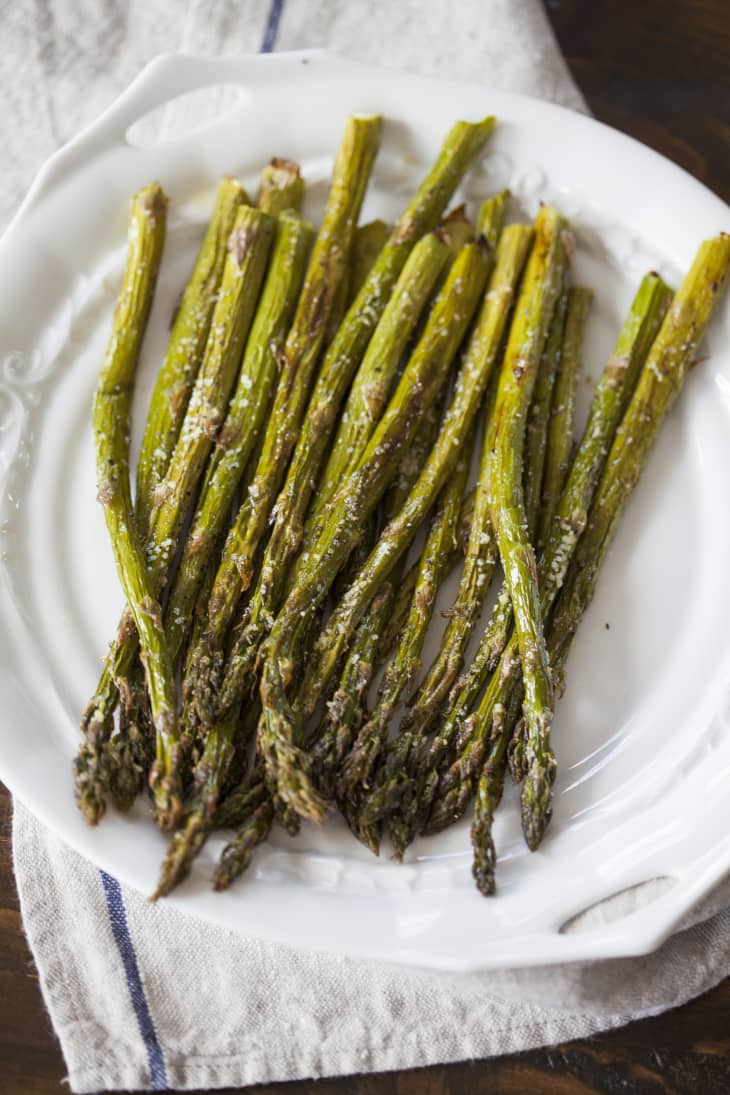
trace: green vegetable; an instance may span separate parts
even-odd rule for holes
[[[591,403],[587,423],[561,498],[540,563],[540,586],[546,615],[562,582],[576,543],[585,526],[586,514],[605,463],[614,434],[636,383],[636,378],[662,322],[672,295],[658,275],[650,274],[643,280],[610,358],[601,376]],[[391,810],[399,795],[407,798],[405,834],[407,843],[427,818],[438,784],[438,771],[457,737],[462,737],[467,748],[471,725],[469,718],[490,675],[502,659],[501,670],[512,672],[518,664],[515,639],[511,641],[511,656],[508,662],[503,656],[511,622],[511,600],[499,601],[470,667],[444,715],[439,732],[431,743],[422,742],[413,750],[408,774],[387,791],[387,800]],[[448,816],[451,805],[443,812]]]
[[[301,177],[299,165],[289,160],[275,157],[262,171],[256,205],[259,209],[273,216],[277,216],[288,211],[300,211],[306,185]]]
[[[276,780],[279,793],[298,813],[322,821],[325,805],[311,784],[309,758],[295,743],[295,720],[285,692],[296,671],[293,660],[295,635],[304,620],[325,597],[339,568],[348,557],[393,476],[394,461],[413,438],[418,419],[436,399],[483,290],[490,258],[483,242],[467,245],[456,259],[443,288],[435,302],[422,335],[404,371],[393,398],[375,430],[356,470],[343,482],[333,501],[324,526],[298,581],[294,585],[272,629],[265,653],[261,689],[265,723],[259,736],[271,780]],[[444,470],[434,492],[434,498],[452,468],[457,454],[455,446],[452,460],[444,460]],[[316,685],[318,695],[331,677],[331,672]],[[307,673],[309,697],[313,693],[312,678]],[[452,437],[447,426],[443,432]]]
[[[173,673],[154,585],[147,574],[143,546],[136,527],[131,496],[129,461],[130,412],[136,371],[142,339],[151,306],[164,243],[167,200],[159,185],[151,184],[132,198],[127,264],[114,315],[113,326],[95,396],[93,418],[99,500],[102,505],[122,587],[139,635],[153,720],[160,748],[169,756],[174,754],[176,739],[176,703]],[[172,781],[160,787],[157,797],[158,817],[166,826],[175,821],[179,813],[179,787]]]

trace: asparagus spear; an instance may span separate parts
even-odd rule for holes
[[[303,197],[303,183],[297,165],[288,161],[274,161],[263,171],[257,206],[264,212],[272,213],[280,207],[289,211],[277,223],[274,253],[227,416],[209,461],[192,527],[165,611],[165,626],[173,665],[189,631],[193,606],[219,541],[234,494],[261,430],[276,372],[276,358],[291,318],[311,240],[311,227],[293,214]],[[137,728],[144,717],[144,695],[131,664],[138,644],[133,632],[115,659],[116,678],[129,698],[123,705],[121,730],[109,748],[110,792],[119,809],[129,809],[148,768],[146,736]]]
[[[344,274],[354,227],[377,147],[380,120],[376,118],[350,118],[337,160],[325,215],[310,261],[302,294],[285,348],[282,369],[255,476],[227,541],[211,593],[208,624],[190,660],[192,687],[199,715],[209,722],[217,702],[217,669],[223,661],[222,646],[243,591],[250,582],[257,551],[296,436],[296,427],[302,416],[312,374],[323,340],[327,317]]]
[[[215,809],[211,825],[218,828],[244,824],[251,816],[254,809],[266,802],[273,802],[265,781],[265,766],[260,758],[250,776],[219,805]],[[189,858],[182,863],[177,859],[167,859],[172,868],[167,875],[163,874],[164,883],[157,892],[167,892],[183,877],[194,854],[202,845],[201,834],[208,831],[202,827],[197,827],[192,845],[189,849]],[[418,570],[417,562],[411,569],[412,579],[406,580],[399,590],[390,620],[397,632],[402,628],[410,601],[410,596],[405,600],[401,595],[403,588],[413,590]],[[374,670],[378,668],[394,639],[386,634],[381,640],[375,657]],[[472,496],[468,495],[463,504],[463,520],[468,524],[471,514]],[[460,553],[459,548],[448,558],[451,567]],[[246,858],[242,863],[241,870],[249,863]],[[461,528],[460,538],[464,537],[466,529]],[[364,827],[358,834],[365,836]],[[175,850],[175,840],[171,849]]]
[[[591,290],[578,287],[570,289],[566,299],[562,298],[559,306],[564,314],[564,329],[561,321],[562,344],[559,350],[559,358],[552,409],[547,432],[543,428],[541,441],[543,450],[539,466],[545,470],[540,476],[530,476],[530,459],[525,470],[525,491],[531,540],[540,551],[549,530],[569,469],[575,413],[576,388],[580,369],[580,354],[583,331],[592,299]],[[525,720],[517,717],[508,749],[508,762],[514,783],[521,783],[524,778]],[[495,646],[502,648],[507,641],[513,617],[508,587],[505,582],[494,615],[502,623],[495,622]],[[540,504],[538,508],[535,490],[540,494]],[[509,701],[516,703],[514,689]],[[519,703],[524,698],[520,690]],[[528,422],[528,440],[531,427]]]
[[[240,206],[236,217],[203,361],[191,395],[182,429],[164,482],[160,487],[152,512],[146,554],[151,588],[157,592],[162,589],[192,494],[197,488],[215,432],[223,415],[257,297],[274,226],[270,218],[246,206]],[[174,770],[180,760],[176,741],[168,741],[158,732],[155,763],[149,775],[153,789],[159,785],[159,819],[162,824],[172,823],[180,803],[170,790],[170,781],[175,782]],[[114,652],[120,681],[123,668],[128,672],[133,665],[136,640],[128,629],[127,640]]]
[[[355,229],[352,245],[352,254],[351,261],[337,290],[328,322],[324,342],[324,349],[328,350],[336,335],[345,315],[358,293],[379,252],[386,241],[390,231],[380,220]],[[382,224],[385,233],[381,238],[379,228]],[[377,247],[373,254],[372,247]]]
[[[635,483],[664,418],[679,390],[694,359],[695,352],[727,276],[730,259],[730,237],[722,235],[704,243],[671,306],[652,346],[630,403],[607,457],[602,463],[603,473],[591,509],[592,536],[580,538],[571,566],[586,576],[577,586],[578,592],[561,594],[561,601],[572,605],[572,618],[576,623],[587,601],[596,570],[608,545],[624,503]],[[480,719],[461,755],[441,782],[443,790],[455,800],[460,782],[468,784],[482,748],[483,725]],[[523,790],[523,828],[533,833],[543,831],[549,819],[539,816],[533,820],[537,802],[529,790],[529,772]],[[506,648],[497,675],[505,688],[513,683],[518,665],[514,637]],[[622,382],[626,362],[619,359],[618,367],[610,361],[604,374]],[[553,582],[546,581],[543,596],[554,600],[563,582],[553,589]],[[453,815],[445,794],[439,812],[440,816]],[[561,511],[576,468],[576,459],[561,499]],[[580,513],[581,531],[586,525],[586,512]],[[486,692],[481,707],[486,710],[488,696]],[[559,621],[557,603],[552,618]],[[558,635],[556,650],[564,642]]]
[[[364,451],[365,436],[370,436],[388,400],[394,376],[415,326],[429,299],[435,283],[449,256],[448,247],[432,232],[417,243],[407,261],[370,342],[352,387],[338,437],[346,436],[350,454]],[[321,442],[329,437],[334,421],[337,378],[324,364],[310,404],[303,434],[297,446],[282,494],[278,497],[276,519],[262,565],[252,616],[275,612],[279,607],[286,580],[287,566],[299,549],[303,535],[303,520],[312,490],[312,476],[305,473],[307,469],[317,470],[324,447]],[[368,425],[361,425],[361,436],[354,436],[349,424],[355,420],[361,423],[365,417]],[[326,498],[325,485],[317,497]]]
[[[165,749],[173,749],[176,733],[176,705],[173,673],[155,589],[147,574],[143,547],[135,525],[129,473],[130,414],[135,374],[142,340],[153,296],[164,242],[167,199],[158,184],[151,184],[132,198],[127,265],[115,312],[113,328],[95,396],[93,418],[99,500],[102,504],[119,575],[129,607],[139,634],[155,730]],[[177,788],[172,784],[161,788],[158,803],[165,821],[174,820]]]
[[[515,683],[507,696],[506,704],[495,705],[492,717],[491,731],[487,742],[485,759],[478,783],[473,818],[470,833],[474,854],[472,873],[479,891],[486,897],[494,892],[494,873],[496,865],[496,851],[492,836],[493,818],[502,797],[504,785],[507,743],[511,740],[515,725],[520,717],[523,695],[521,684]],[[553,659],[555,653],[552,642],[549,641],[550,654]],[[549,640],[553,637],[549,628]]]
[[[376,670],[378,649],[390,615],[401,575],[396,567],[377,593],[359,626],[347,655],[337,688],[327,704],[327,712],[312,752],[313,763],[318,787],[327,798],[334,797],[338,769],[349,750],[363,720],[365,695]],[[442,407],[433,405],[421,421],[415,439],[404,455],[398,476],[385,495],[382,507],[385,522],[392,518],[402,506],[419,474],[438,433]]]
[[[536,245],[529,263],[505,353],[495,405],[493,449],[490,483],[490,513],[511,598],[523,669],[525,692],[525,715],[534,772],[533,790],[542,798],[544,814],[548,812],[555,767],[549,737],[552,714],[552,683],[545,644],[534,551],[528,539],[522,484],[522,466],[526,419],[541,353],[544,346],[567,260],[565,239],[567,224],[560,215],[548,207],[542,207],[536,221]]]
[[[624,510],[664,422],[686,380],[704,332],[726,282],[730,268],[730,236],[723,234],[703,243],[677,293],[652,346],[625,415],[617,430],[591,507],[586,528],[576,548],[565,582],[558,594],[550,624],[550,655],[557,670],[564,666],[576,629],[593,595],[599,571]],[[486,768],[480,780],[479,796],[472,834],[475,847],[474,875],[482,893],[493,893],[495,856],[491,833],[491,823],[495,807],[494,778]],[[523,829],[534,825],[543,833],[547,819],[532,817],[533,800],[523,795]],[[499,734],[492,729],[490,748],[493,756],[506,745],[507,733]],[[480,707],[480,720],[489,713],[485,698]]]
[[[320,528],[325,510],[344,477],[354,470],[388,401],[396,372],[412,334],[449,256],[449,250],[436,233],[429,233],[416,244],[406,261],[365,353],[342,414],[321,486],[313,498],[306,539],[310,542]]]
[[[407,735],[409,747],[411,741],[426,734],[438,714],[443,702],[460,670],[468,640],[488,591],[497,557],[496,543],[491,531],[488,510],[488,483],[490,451],[488,428],[492,407],[488,407],[485,420],[478,478],[475,491],[475,501],[470,528],[465,562],[456,598],[449,613],[448,622],[437,653],[411,704],[411,709],[401,722],[398,738]],[[394,747],[400,757],[406,745],[405,741]],[[381,779],[385,777],[385,767],[381,772]]]
[[[534,391],[527,417],[524,468],[526,517],[529,537],[533,538],[537,524],[548,428],[553,400],[553,390],[559,364],[567,299],[567,288],[559,297],[537,374]],[[424,820],[418,799],[410,797],[402,810],[391,818],[390,833],[395,857],[399,859],[412,839],[418,824]],[[422,719],[409,733],[410,738],[397,753],[404,768],[412,755],[423,749],[426,733],[434,718]],[[489,460],[491,455],[494,426],[493,415],[489,415],[486,425],[482,464],[482,482],[485,495],[489,497]],[[510,607],[508,587],[503,583],[494,613],[500,613],[500,602],[505,600]],[[393,764],[383,771],[383,780],[392,778]],[[489,519],[485,511],[482,520],[489,531]],[[447,686],[454,680],[452,675]]]
[[[345,480],[334,498],[329,516],[298,582],[294,585],[271,631],[267,646],[261,685],[264,719],[259,738],[271,779],[276,779],[280,796],[298,812],[322,821],[326,807],[310,783],[308,756],[294,744],[294,718],[285,693],[294,673],[293,648],[297,629],[328,592],[337,570],[356,544],[363,527],[393,476],[393,461],[414,436],[418,418],[438,397],[452,360],[470,322],[485,283],[489,261],[488,249],[482,241],[466,246],[455,261],[441,293],[437,297],[422,336],[407,365],[389,405],[374,432],[357,469]],[[457,454],[451,430],[446,425],[443,432],[450,438],[443,446],[454,450],[450,458],[442,461],[443,467],[430,503],[453,467]],[[479,383],[469,376],[463,387],[479,388]],[[321,692],[331,673],[318,685]]]
[[[326,383],[335,386],[327,412],[331,427],[342,399],[360,362],[410,253],[421,236],[435,229],[448,202],[470,163],[481,150],[493,128],[495,119],[490,116],[477,123],[457,122],[449,132],[437,158],[411,201],[399,219],[374,264],[347,316],[341,332],[329,355],[330,374]],[[318,494],[329,500],[343,479],[354,468],[339,459],[347,454],[348,442],[339,441],[337,461],[329,460],[321,480]],[[318,469],[330,434],[315,450]],[[373,422],[368,413],[367,422],[371,431]],[[363,451],[361,447],[355,457],[355,463]]]
[[[483,304],[462,361],[454,395],[441,433],[425,467],[406,504],[384,532],[360,574],[336,608],[318,639],[306,670],[297,705],[304,716],[312,710],[320,689],[326,683],[359,616],[394,563],[407,548],[417,525],[423,520],[456,462],[460,445],[470,429],[497,356],[515,290],[531,239],[530,229],[514,226],[505,230],[498,248],[495,269]],[[379,444],[378,436],[374,435],[371,446]]]
[[[398,586],[391,613],[378,650],[378,668],[382,665],[393,650],[407,619],[420,567],[420,558],[410,566]],[[447,573],[451,573],[454,567],[463,560],[466,551],[474,504],[475,493],[472,489],[465,497],[462,503],[458,533],[456,539],[457,546],[449,555],[447,562]]]
[[[376,117],[350,118],[335,165],[326,211],[313,250],[295,316],[285,344],[281,372],[254,479],[226,541],[209,600],[207,625],[189,659],[184,688],[187,708],[194,702],[196,713],[209,727],[200,768],[199,790],[186,818],[185,828],[176,834],[164,862],[157,894],[166,892],[187,872],[191,860],[207,836],[232,757],[240,700],[217,719],[218,672],[223,663],[225,641],[242,592],[250,583],[256,555],[304,410],[312,376],[323,341],[328,317],[345,270],[354,229],[379,141],[380,119]]]
[[[593,397],[586,426],[554,519],[540,563],[540,584],[546,614],[562,582],[575,545],[585,525],[585,516],[603,468],[613,436],[636,383],[636,378],[659,328],[671,298],[671,291],[655,273],[644,278]],[[457,735],[464,729],[468,714],[473,710],[490,674],[498,664],[507,640],[511,623],[511,602],[508,596],[490,620],[468,672],[452,697],[438,733],[432,742],[418,742],[410,754],[407,773],[398,767],[392,771],[371,806],[373,819],[394,807],[406,793],[409,799],[409,840],[428,813],[438,781],[436,774]]]
[[[409,268],[427,241],[432,245],[433,239],[427,236],[419,242],[409,258],[357,372],[341,419],[322,482],[311,501],[303,536],[304,551],[299,555],[291,572],[288,585],[292,585],[298,576],[299,568],[307,558],[306,547],[321,531],[323,517],[334,492],[345,476],[353,471],[385,406],[392,384],[396,361],[402,357],[402,352],[390,354],[385,351],[392,335],[399,343],[410,330],[413,308],[413,293],[409,287],[410,273]],[[462,205],[440,221],[435,235],[449,250],[443,253],[442,268],[434,280],[434,287],[440,288],[450,263],[464,245],[474,239],[474,232]],[[339,600],[367,558],[375,542],[375,521],[372,517],[365,533],[338,574],[332,589],[334,599]],[[423,312],[413,326],[419,335],[426,320]],[[408,318],[408,329],[396,313],[401,307]]]
[[[563,363],[564,338],[569,297],[570,292],[566,284],[557,301],[547,340],[538,371],[534,390],[527,417],[523,477],[524,502],[528,536],[531,543],[535,544],[541,515],[541,503],[545,478],[551,472],[551,459],[559,460],[557,448],[551,454],[549,446],[555,412],[559,405],[560,376]]]
[[[304,535],[307,543],[316,538],[324,505],[355,466],[373,429],[376,389],[372,382],[376,360],[372,355],[358,373],[365,396],[371,395],[370,406],[366,400],[360,401],[361,418],[354,420],[363,427],[352,436],[345,436],[352,419],[348,413],[317,491],[317,511],[304,534],[302,525],[314,483],[335,422],[337,410],[410,253],[419,237],[433,228],[470,161],[480,151],[493,127],[494,119],[490,117],[477,124],[459,122],[451,129],[433,166],[393,230],[364,283],[325,359],[301,439],[297,446],[278,510],[277,529],[265,570],[266,582],[255,593],[248,615],[249,623],[236,647],[221,702],[223,711],[251,686],[255,655],[269,626],[269,616],[276,611],[283,596],[282,581],[270,581],[287,573],[286,562],[300,547]]]
[[[695,360],[697,349],[725,285],[730,269],[730,235],[723,233],[702,243],[688,272],[679,288],[653,344],[630,403],[614,439],[591,510],[590,520],[576,547],[571,565],[576,576],[572,592],[564,592],[555,604],[554,617],[557,633],[567,635],[592,597],[598,570],[611,542],[629,496],[636,485],[665,418],[677,397]]]
[[[299,211],[303,200],[305,187],[304,181],[301,177],[299,165],[287,159],[274,157],[262,171],[257,198],[257,208],[273,216],[277,216],[287,211]]]
[[[209,622],[193,660],[196,701],[204,718],[208,718],[210,703],[217,704],[215,668],[222,658],[221,649],[242,594],[251,582],[255,558],[303,416],[309,388],[336,289],[343,276],[353,232],[378,143],[379,118],[351,118],[348,123],[335,167],[327,206],[308,267],[304,285],[284,351],[281,372],[256,474],[229,535],[211,594],[209,606]]]
[[[419,562],[419,570],[408,616],[395,654],[388,666],[371,716],[356,738],[351,750],[342,763],[337,788],[339,799],[345,799],[356,791],[367,790],[384,744],[390,720],[404,690],[412,685],[419,670],[422,647],[431,618],[436,595],[446,569],[449,554],[455,549],[460,511],[470,464],[474,438],[473,430],[462,448],[453,473],[441,492],[426,543]]]
[[[163,478],[183,420],[193,383],[201,362],[224,264],[228,239],[239,207],[249,201],[238,180],[226,177],[220,183],[212,216],[189,282],[176,315],[169,346],[154,387],[137,467],[136,520],[139,537],[146,537],[155,490]],[[104,812],[103,785],[108,778],[109,754],[102,753],[113,730],[113,715],[119,696],[117,681],[128,677],[138,648],[137,637],[131,613],[125,609],[95,692],[86,709],[81,726],[83,740],[76,765],[80,781],[76,791],[79,803],[89,823],[96,823]],[[125,722],[138,717],[135,697],[141,691],[139,681],[133,680],[126,694],[130,701],[126,706]]]
[[[426,254],[419,249],[419,263],[405,270],[406,260],[422,230],[432,227],[471,156],[484,142],[493,122],[489,121],[467,128],[432,170],[398,222],[370,272],[322,366],[283,489],[276,503],[276,519],[262,567],[252,618],[277,612],[283,597],[288,565],[300,550],[304,539],[304,522],[313,487],[334,428],[337,412],[375,326],[385,310],[390,320],[379,324],[356,376],[338,449],[337,442],[318,495],[323,505],[354,465],[388,398],[394,372],[411,331],[447,257],[431,237]],[[384,348],[401,343],[398,357]],[[395,285],[395,298],[386,310],[388,295]],[[351,435],[364,418],[359,434]],[[334,469],[337,478],[328,480]],[[347,456],[342,457],[343,443]]]
[[[150,404],[137,467],[137,485],[136,508],[138,529],[141,536],[146,536],[156,490],[163,481],[181,429],[194,383],[203,358],[228,249],[228,243],[239,208],[250,203],[245,191],[237,179],[225,176],[220,182],[212,215],[192,273],[177,311],[166,355],[157,377]]]
[[[580,372],[581,347],[584,329],[593,298],[592,292],[588,289],[577,287],[569,290],[562,352],[555,390],[554,406],[551,418],[547,445],[548,451],[542,490],[542,510],[538,544],[543,545],[549,531],[554,513],[569,471],[575,416],[577,385]]]
[[[246,346],[235,391],[211,461],[177,574],[170,595],[165,617],[173,657],[177,657],[188,634],[193,607],[205,574],[215,554],[244,468],[265,428],[265,420],[276,379],[280,350],[291,320],[302,279],[312,236],[312,226],[294,213],[284,213],[278,218],[274,248],[258,308]]]

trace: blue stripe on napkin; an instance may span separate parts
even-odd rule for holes
[[[142,1038],[146,1049],[150,1072],[151,1091],[169,1091],[163,1052],[158,1041],[154,1024],[142,982],[136,955],[128,926],[125,905],[119,882],[102,870],[100,874],[105,895],[108,913],[114,936],[123,963],[128,989]]]
[[[272,52],[275,46],[282,14],[284,8],[285,0],[271,0],[271,4],[260,49],[260,53],[265,53]]]

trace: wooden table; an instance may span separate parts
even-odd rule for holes
[[[676,161],[730,202],[730,8],[727,0],[549,0],[548,13],[574,75],[596,117],[627,132]],[[276,1084],[250,1089],[258,1095],[494,1095],[499,1093],[567,1095],[666,1092],[718,1095],[730,1091],[730,979],[706,996],[668,1014],[581,1042],[495,1060],[368,1077],[341,1078],[317,1083]],[[22,932],[11,869],[9,796],[0,786],[0,1095],[48,1095],[62,1091],[63,1062],[40,999],[35,970]]]

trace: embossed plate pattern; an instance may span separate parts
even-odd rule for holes
[[[319,215],[344,118],[352,110],[381,111],[386,119],[383,143],[362,217],[397,215],[455,118],[495,113],[501,123],[462,191],[470,203],[507,184],[525,216],[533,215],[540,200],[553,201],[571,217],[577,234],[576,279],[596,290],[586,355],[589,374],[598,375],[641,273],[654,266],[675,282],[702,237],[730,226],[729,210],[690,176],[624,136],[560,108],[484,88],[364,68],[317,52],[215,61],[173,56],[156,60],[97,124],[48,162],[0,245],[0,690],[0,774],[15,793],[67,842],[134,887],[150,892],[165,845],[141,803],[127,818],[112,814],[94,831],[86,827],[75,810],[70,774],[79,718],[122,603],[94,487],[89,407],[123,260],[127,196],[157,177],[173,199],[164,270],[145,347],[135,426],[139,434],[152,378],[164,347],[168,317],[198,243],[217,177],[232,171],[253,187],[260,164],[276,153],[299,159],[309,184],[308,212]],[[418,842],[403,867],[369,857],[336,822],[292,841],[278,835],[261,850],[248,877],[225,895],[212,895],[207,880],[221,841],[211,839],[189,883],[170,900],[193,915],[265,938],[374,958],[462,970],[636,954],[653,949],[730,866],[730,763],[728,638],[730,508],[724,504],[730,457],[730,309],[726,306],[709,334],[709,357],[692,377],[629,508],[567,669],[568,691],[556,718],[555,741],[560,766],[554,822],[542,849],[531,857],[522,846],[515,796],[508,791],[497,825],[499,896],[487,902],[472,890],[467,821],[437,838]],[[124,137],[138,117],[183,93],[220,83],[241,85],[234,108],[198,133],[140,149]],[[660,876],[651,904],[574,932],[560,929],[594,902]]]

